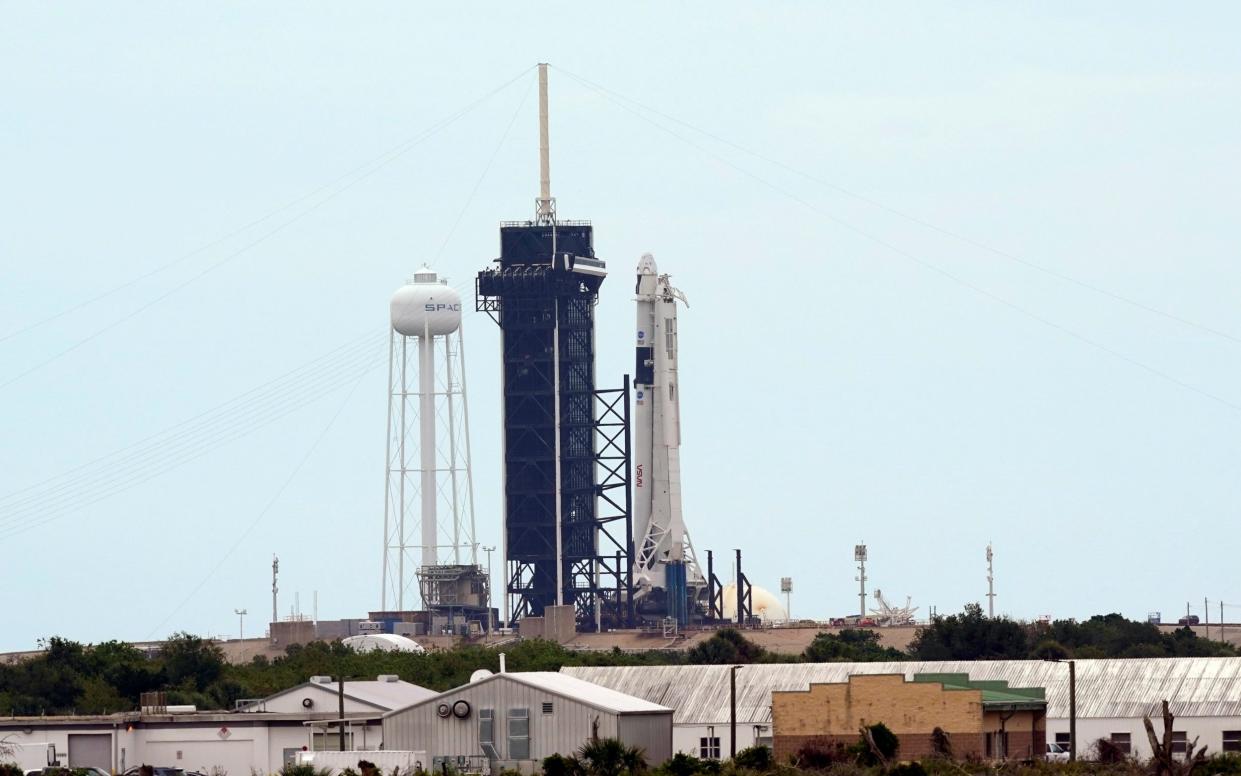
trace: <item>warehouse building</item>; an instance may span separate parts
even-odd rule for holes
[[[1166,698],[1176,719],[1173,733],[1177,739],[1191,741],[1196,737],[1211,752],[1241,751],[1241,658],[1164,658],[1076,660],[1077,750],[1080,757],[1089,756],[1096,740],[1106,738],[1136,757],[1151,756],[1142,722],[1143,714],[1150,714],[1157,731],[1161,731],[1160,702]],[[737,672],[737,750],[758,743],[772,745],[772,693],[776,691],[805,691],[813,684],[846,683],[852,675],[897,673],[912,681],[917,674],[965,674],[972,680],[1003,680],[1013,687],[1045,688],[1047,704],[1046,733],[1048,740],[1068,745],[1070,671],[1067,662],[997,660],[993,661],[908,661],[877,663],[764,664],[742,666]],[[704,757],[728,756],[730,722],[729,666],[661,666],[653,667],[565,667],[563,673],[674,709],[674,750]]]
[[[650,764],[660,763],[672,756],[672,709],[561,673],[547,672],[497,673],[479,671],[470,683],[408,707],[388,713],[383,717],[383,738],[387,749],[426,751],[436,772],[446,764],[452,769],[479,771],[486,762],[493,774],[511,768],[527,773],[539,773],[542,759],[553,754],[570,755],[593,738],[614,738],[643,750]]]
[[[311,681],[264,699],[242,702],[235,711],[196,711],[177,707],[146,706],[139,711],[102,715],[0,717],[0,738],[18,745],[33,758],[23,767],[43,767],[46,745],[54,746],[60,764],[72,767],[96,767],[120,773],[130,767],[147,764],[209,773],[215,767],[231,774],[274,773],[302,750],[339,749],[339,728],[330,722],[340,718],[340,687],[325,677],[314,677]],[[434,692],[388,675],[372,681],[346,681],[344,687],[346,748],[381,748],[383,713],[434,696]]]
[[[1046,701],[1042,688],[1010,688],[1005,681],[973,681],[963,674],[918,674],[910,681],[900,674],[854,675],[844,683],[812,684],[805,690],[772,692],[773,747],[776,758],[783,763],[809,746],[828,750],[857,742],[860,728],[881,722],[900,739],[900,758],[915,759],[935,754],[937,729],[955,757],[1001,759],[1009,757],[1030,758],[1044,754]]]

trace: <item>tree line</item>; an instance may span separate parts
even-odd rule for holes
[[[923,660],[959,660],[1203,656],[1234,656],[1238,651],[1231,645],[1199,638],[1187,627],[1165,635],[1153,624],[1129,620],[1117,614],[1099,615],[1082,622],[1027,623],[985,616],[980,607],[970,603],[961,613],[937,617],[920,629],[906,651],[883,645],[879,630],[853,629],[818,633],[801,655],[769,652],[736,629],[724,629],[685,651],[585,652],[538,640],[516,642],[499,648],[470,645],[418,654],[383,652],[357,653],[338,642],[288,646],[285,655],[272,659],[261,656],[245,664],[228,664],[217,644],[188,633],[173,634],[153,657],[121,641],[87,645],[54,636],[37,657],[0,667],[0,715],[83,714],[136,710],[142,691],[165,690],[169,703],[192,704],[205,709],[227,709],[238,699],[264,697],[306,681],[312,675],[376,676],[390,673],[431,689],[444,690],[466,683],[471,672],[481,667],[498,671],[500,651],[506,652],[509,671],[555,671],[564,666],[595,666]]]

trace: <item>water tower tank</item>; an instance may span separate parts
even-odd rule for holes
[[[396,333],[406,336],[445,335],[457,330],[461,320],[461,301],[459,293],[445,284],[432,269],[424,267],[415,273],[413,279],[395,292],[390,302],[391,324]]]

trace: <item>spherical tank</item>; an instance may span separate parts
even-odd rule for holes
[[[415,273],[413,280],[396,291],[390,302],[391,324],[396,333],[406,336],[443,335],[456,331],[460,324],[462,311],[460,293],[441,282],[434,270],[424,268]]]

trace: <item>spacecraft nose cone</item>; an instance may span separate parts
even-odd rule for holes
[[[655,261],[651,253],[644,253],[640,259],[637,266],[637,273],[641,275],[653,275],[657,273],[657,269]]]

